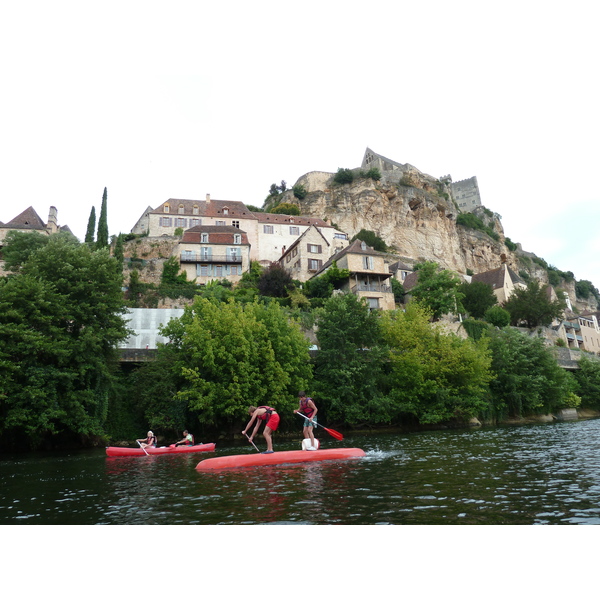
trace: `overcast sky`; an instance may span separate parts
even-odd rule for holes
[[[506,235],[558,268],[600,286],[599,188],[597,184],[599,125],[597,21],[592,2],[501,2],[429,1],[313,2],[222,1],[116,2],[25,1],[0,4],[1,97],[0,166],[0,220],[6,222],[31,205],[45,221],[50,204],[57,207],[59,220],[82,239],[92,205],[99,214],[103,188],[108,187],[109,234],[129,231],[148,205],[155,207],[169,198],[203,199],[206,195],[261,206],[272,184],[285,180],[290,186],[307,171],[359,167],[366,146],[395,161],[407,163],[436,178],[449,173],[455,181],[477,175],[484,205],[501,215]]]

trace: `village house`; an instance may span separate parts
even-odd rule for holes
[[[44,223],[35,210],[31,206],[7,223],[0,222],[0,276],[5,275],[4,266],[4,262],[1,258],[2,247],[7,236],[11,231],[28,232],[36,232],[43,235],[50,235],[61,232],[71,232],[68,226],[58,226],[57,211],[56,207],[51,206],[49,210],[48,223]]]
[[[312,225],[285,250],[279,261],[281,265],[294,279],[302,282],[306,281],[319,271],[331,256],[348,245],[347,236],[336,238],[333,245],[327,240],[318,227]]]
[[[490,285],[496,296],[498,304],[502,305],[511,295],[516,288],[526,289],[527,285],[505,262],[500,267],[486,272],[476,274],[471,277],[471,282],[481,282]]]
[[[225,279],[237,284],[244,272],[249,271],[251,249],[246,232],[232,226],[199,225],[186,230],[181,241],[178,245],[181,270],[185,272],[188,280],[194,281],[198,284],[205,284],[211,281]]]
[[[395,310],[395,301],[391,286],[388,281],[391,275],[385,262],[383,254],[374,250],[363,241],[358,239],[333,255],[314,276],[319,276],[323,274],[335,263],[340,270],[347,269],[350,273],[348,280],[341,287],[342,291],[352,293],[361,298],[365,298],[370,309]]]

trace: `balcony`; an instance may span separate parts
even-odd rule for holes
[[[242,255],[211,254],[205,255],[205,254],[193,252],[185,252],[181,254],[180,261],[182,263],[198,263],[209,264],[213,263],[222,264],[242,264]]]
[[[389,293],[393,293],[390,285],[380,283],[376,282],[373,282],[368,284],[360,283],[352,287],[351,290],[353,294],[357,294],[359,292],[370,292]]]

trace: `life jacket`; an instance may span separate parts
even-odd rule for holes
[[[311,418],[314,412],[314,409],[307,404],[313,399],[309,397],[307,397],[300,400],[300,412],[304,414],[307,418]]]
[[[187,437],[186,435],[187,441],[186,445],[193,446],[195,443],[195,439],[193,435],[188,433],[188,435]],[[189,437],[191,437],[191,441],[189,438]]]
[[[273,412],[276,412],[274,408],[267,406],[260,406],[256,408],[262,408],[267,410],[264,414],[258,416],[257,418],[263,420],[268,420]]]
[[[157,443],[157,439],[155,435],[152,436],[147,438],[147,442],[146,443],[151,446],[156,447]]]

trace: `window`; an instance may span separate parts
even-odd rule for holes
[[[317,259],[309,259],[308,262],[308,270],[311,271],[316,271],[321,267],[322,261]]]
[[[240,224],[239,220],[233,220],[232,222],[232,226],[238,228],[238,229],[240,228]]]
[[[206,247],[202,247],[204,248],[201,248],[201,256],[203,260],[209,260],[211,255],[211,249]]]
[[[200,265],[200,275],[203,276],[208,276],[208,265]]]
[[[209,234],[207,233],[201,233],[201,243],[208,243],[209,241]]]
[[[190,220],[190,227],[193,227],[201,225],[201,219],[197,219],[193,218],[191,219]]]
[[[368,306],[370,310],[374,310],[379,309],[379,299],[377,298],[367,298]]]
[[[215,225],[220,226],[226,226],[226,222],[221,220],[217,220],[215,223]]]
[[[165,204],[163,208],[164,213],[169,213],[170,211],[170,206],[169,204]]]
[[[319,255],[322,251],[322,246],[320,245],[311,244],[307,244],[307,251],[310,253],[319,253]]]
[[[229,209],[228,208],[224,208],[223,210],[223,214],[226,215],[230,214],[229,213]]]
[[[372,256],[363,256],[363,268],[366,270],[372,270],[374,269],[373,258]]]
[[[241,244],[241,234],[234,234],[234,243],[237,244]]]
[[[176,218],[175,221],[175,226],[178,227],[186,228],[187,226],[187,219],[183,218]]]
[[[178,213],[180,214],[184,214],[184,206],[185,205],[181,204],[178,207]]]
[[[221,265],[217,265],[215,268],[215,276],[220,277],[224,276],[223,275],[223,266]]]
[[[194,205],[192,211],[192,212],[194,215],[198,215],[199,213],[199,209],[198,205]]]
[[[268,234],[273,234],[274,232],[273,226],[271,225],[263,225],[263,233]]]
[[[160,217],[159,220],[159,226],[166,227],[171,227],[172,225],[172,218],[168,217]]]
[[[299,235],[300,231],[298,226],[291,226],[290,225],[289,230],[290,235]]]

